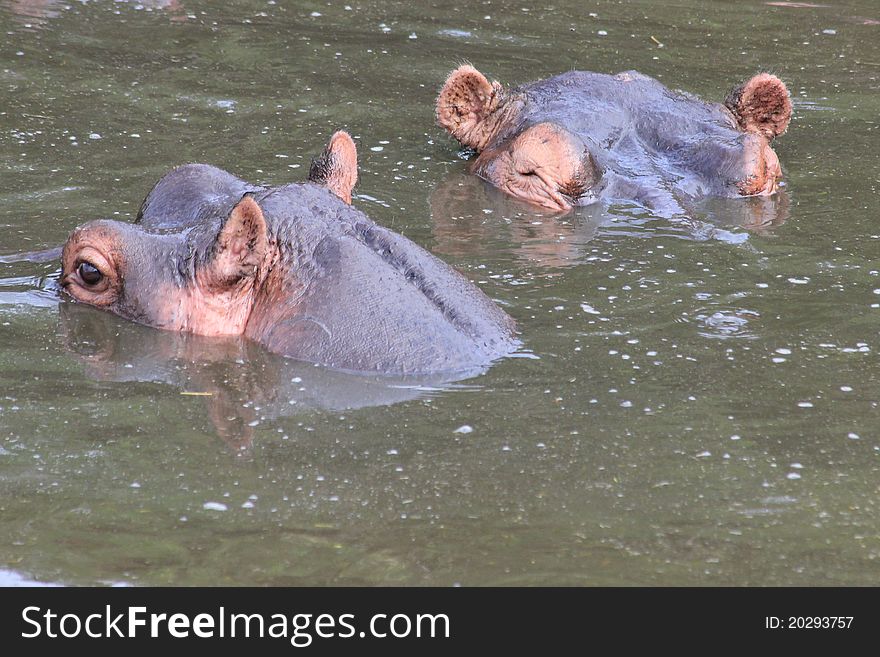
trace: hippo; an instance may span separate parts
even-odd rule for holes
[[[145,199],[134,224],[105,220],[92,221],[74,230],[63,247],[60,286],[72,299],[156,328],[208,336],[244,336],[281,355],[345,371],[405,375],[480,370],[519,347],[514,321],[468,279],[406,238],[376,224],[348,202],[357,177],[357,150],[349,134],[339,131],[312,164],[307,183],[267,187],[250,184],[225,171],[206,164],[183,164],[160,179]]]
[[[634,202],[668,217],[685,212],[681,205],[700,198],[769,195],[776,191],[781,177],[780,163],[770,143],[787,129],[793,111],[788,90],[779,77],[761,72],[732,90],[723,103],[707,103],[685,92],[670,90],[656,80],[633,70],[613,75],[575,70],[506,91],[498,81],[490,81],[472,65],[463,65],[451,72],[436,99],[436,122],[464,146],[476,152],[470,171],[512,196],[560,213],[602,199]]]

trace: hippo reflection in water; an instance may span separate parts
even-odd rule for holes
[[[135,225],[112,221],[93,221],[73,231],[63,249],[61,286],[76,300],[153,327],[208,336],[245,336],[279,354],[341,370],[407,374],[474,371],[515,350],[514,322],[468,279],[407,239],[380,226],[347,203],[357,177],[355,144],[347,134],[339,131],[312,167],[309,183],[267,188],[250,185],[226,172],[207,165],[185,165],[174,170],[159,181],[144,202]]]
[[[781,175],[779,160],[769,143],[787,129],[792,111],[788,90],[779,78],[762,72],[732,90],[723,104],[705,102],[689,94],[669,90],[658,81],[633,71],[612,75],[573,71],[507,91],[467,64],[450,73],[436,101],[437,123],[477,155],[470,171],[514,197],[560,212],[601,199],[634,201],[665,217],[684,213],[680,203],[704,197],[769,195],[776,191]]]
[[[575,213],[561,216],[540,207],[518,201],[479,179],[462,171],[451,171],[435,187],[430,195],[431,226],[435,253],[458,260],[480,258],[482,262],[512,258],[544,268],[559,268],[579,265],[593,253],[593,240],[598,235],[626,235],[634,239],[653,238],[659,233],[642,228],[648,214],[640,207],[620,205],[611,210],[598,204],[582,207]],[[749,233],[769,236],[790,217],[790,197],[784,190],[777,194],[737,199],[712,197],[687,204],[687,215],[668,227],[669,232],[697,241],[711,239],[738,244],[747,236],[733,229],[743,229]]]

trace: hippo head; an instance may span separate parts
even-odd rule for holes
[[[509,138],[482,151],[472,166],[474,173],[511,195],[554,210],[567,211],[574,205],[592,199],[592,191],[601,177],[601,172],[586,143],[577,134],[554,122],[540,122],[528,126]]]
[[[463,65],[449,75],[436,100],[436,122],[464,145],[478,152],[470,171],[515,197],[562,213],[592,201],[606,189],[608,196],[622,196],[652,180],[659,189],[680,185],[684,194],[727,196],[769,194],[775,191],[782,169],[769,141],[786,130],[792,112],[787,87],[777,77],[765,73],[755,76],[732,91],[724,104],[704,103],[689,95],[672,92],[656,81],[633,71],[614,76],[575,71],[508,91],[469,65]],[[651,197],[644,189],[628,193],[632,198]]]
[[[237,204],[215,233],[211,224],[201,224],[183,232],[163,235],[150,233],[138,227],[115,221],[94,221],[74,230],[63,249],[61,285],[77,301],[104,308],[129,319],[160,328],[185,331],[205,335],[234,335],[243,333],[257,285],[266,266],[270,248],[265,220],[257,203],[249,195]]]
[[[243,184],[228,186],[229,194],[223,195],[217,190],[227,184],[230,174],[206,165],[183,165],[162,179],[147,198],[135,225],[109,220],[92,221],[74,230],[63,247],[60,285],[76,301],[103,308],[128,319],[154,327],[209,336],[242,335],[258,294],[278,255],[276,245],[259,204],[250,194],[259,188],[248,188]],[[337,132],[324,152],[313,163],[310,180],[326,187],[348,203],[357,177],[355,145],[347,133]]]
[[[559,123],[544,122],[528,124],[522,120],[527,100],[518,93],[508,94],[498,81],[489,82],[485,76],[472,66],[464,64],[449,75],[437,99],[436,116],[438,123],[465,146],[474,149],[479,155],[472,167],[473,172],[513,196],[556,210],[568,210],[593,187],[600,174],[590,151],[581,138]]]

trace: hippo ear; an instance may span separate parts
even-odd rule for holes
[[[344,131],[337,131],[331,138],[328,144],[322,153],[312,160],[309,176],[309,180],[324,186],[345,202],[351,205],[351,193],[357,182],[358,175],[357,168],[357,152],[355,144],[350,135]]]
[[[450,74],[440,92],[436,102],[436,122],[465,146],[480,150],[486,145],[488,131],[485,121],[497,108],[503,93],[501,85],[496,80],[490,83],[484,75],[470,65],[462,65]]]
[[[221,286],[233,284],[242,278],[254,276],[267,255],[269,248],[268,228],[262,212],[256,201],[251,196],[245,196],[233,209],[221,227],[216,239],[211,257],[208,263],[209,278],[212,283]]]
[[[725,106],[732,112],[743,130],[762,134],[770,140],[786,131],[792,114],[792,106],[787,87],[777,76],[767,73],[761,73],[751,78],[731,91],[724,102]]]

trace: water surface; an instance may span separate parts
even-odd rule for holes
[[[397,382],[348,377],[270,355],[253,344],[169,335],[59,300],[54,283],[58,262],[0,262],[0,583],[307,584],[880,585],[880,365],[877,360],[880,302],[878,119],[880,115],[880,14],[871,0],[854,0],[811,9],[750,2],[556,2],[538,8],[521,2],[235,2],[174,0],[167,2],[0,2],[0,167],[0,254],[52,248],[81,222],[100,217],[131,220],[151,184],[173,165],[209,161],[257,184],[304,180],[310,160],[336,128],[348,128],[359,142],[361,170],[355,203],[378,222],[401,232],[462,270],[518,320],[527,353],[461,382]],[[706,98],[721,100],[731,86],[759,70],[775,71],[790,85],[796,112],[788,133],[775,143],[788,183],[775,198],[706,201],[688,217],[657,219],[636,206],[588,207],[560,219],[512,202],[465,174],[464,153],[433,124],[433,100],[448,71],[465,59],[504,83],[517,84],[577,67],[611,73],[633,68]]]

